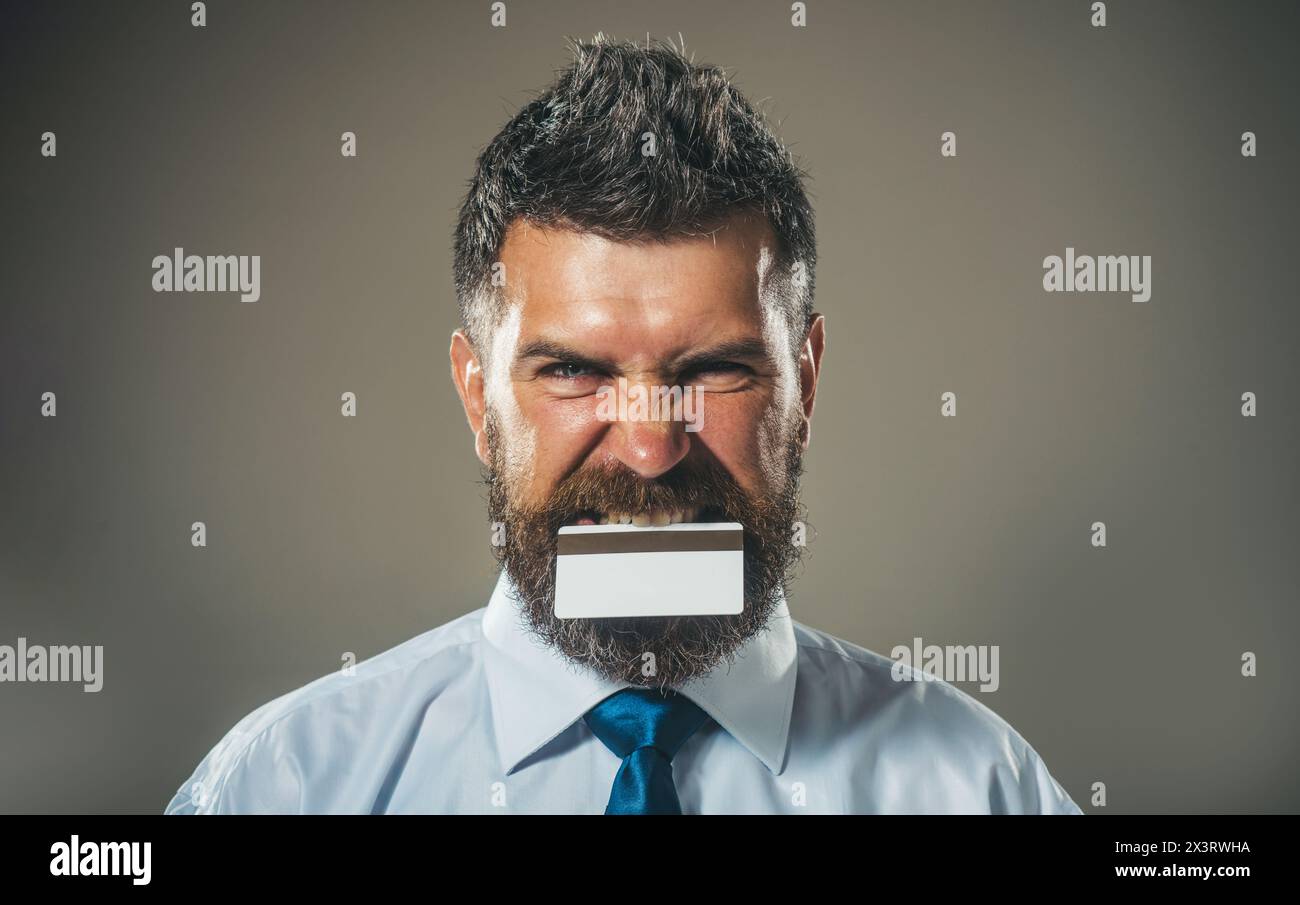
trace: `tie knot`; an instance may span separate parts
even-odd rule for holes
[[[606,698],[585,714],[585,721],[599,740],[618,757],[627,758],[634,750],[652,746],[670,762],[685,742],[709,720],[709,716],[697,705],[688,698],[670,690],[661,691],[652,689],[628,688]]]

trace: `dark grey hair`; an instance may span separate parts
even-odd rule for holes
[[[748,212],[765,215],[777,239],[776,265],[794,277],[779,296],[797,348],[810,325],[816,252],[813,213],[803,187],[805,175],[756,111],[716,66],[697,65],[673,44],[616,42],[599,35],[590,42],[572,43],[573,61],[542,94],[510,120],[478,157],[470,187],[459,214],[454,241],[454,276],[463,325],[481,357],[488,352],[490,332],[504,307],[492,285],[492,270],[508,227],[519,217],[538,225],[571,229],[621,241],[658,240],[709,233],[734,214]],[[654,135],[655,154],[644,155],[645,133]]]

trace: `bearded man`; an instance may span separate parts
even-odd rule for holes
[[[826,343],[826,320],[812,309],[816,247],[804,175],[755,110],[717,68],[695,64],[671,46],[597,41],[575,45],[573,64],[505,126],[481,154],[455,230],[454,273],[462,324],[451,338],[451,370],[486,478],[501,576],[487,606],[265,705],[241,721],[209,754],[167,807],[167,813],[1080,813],[1028,743],[999,717],[953,686],[792,620],[785,596],[800,553],[798,487]],[[557,566],[561,539],[574,532],[637,549],[587,596],[606,608],[597,616],[561,617]],[[735,593],[695,593],[660,553],[732,532]],[[698,405],[700,420],[598,416],[599,403],[613,384],[681,388]],[[632,598],[658,605],[653,616],[627,608]]]

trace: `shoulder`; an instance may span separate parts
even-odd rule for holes
[[[292,813],[324,806],[324,802],[307,802],[308,779],[331,768],[328,758],[350,743],[383,732],[386,725],[398,725],[419,712],[450,683],[472,673],[482,638],[482,608],[427,631],[346,670],[334,672],[269,701],[241,718],[209,752],[167,805],[165,814],[228,813],[234,811]]]
[[[953,685],[909,665],[797,622],[793,623],[799,652],[796,706],[808,726],[834,726],[827,743],[862,772],[865,763],[874,777],[888,777],[876,791],[878,800],[895,802],[885,810],[930,810],[1005,813],[1082,813],[1049,772],[1036,751],[1010,724],[982,702]]]

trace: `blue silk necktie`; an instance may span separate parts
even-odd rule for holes
[[[584,719],[598,739],[623,761],[614,780],[605,814],[682,814],[673,779],[671,761],[686,741],[711,718],[687,697],[669,691],[629,688],[607,697],[588,712]]]

